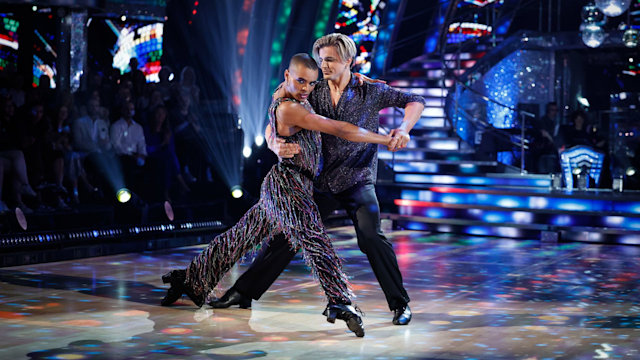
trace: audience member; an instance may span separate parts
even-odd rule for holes
[[[537,172],[542,174],[547,173],[555,173],[559,171],[559,158],[555,139],[558,133],[558,123],[557,119],[558,111],[558,105],[554,102],[549,102],[546,107],[545,115],[539,119],[535,119],[532,123],[533,131],[533,135],[531,143],[532,158],[536,160],[535,168]]]
[[[133,120],[135,113],[135,105],[131,102],[125,102],[122,106],[120,114],[120,119],[111,125],[110,134],[112,145],[115,153],[120,159],[124,171],[126,183],[134,185],[138,180],[141,173],[141,169],[144,165],[147,154],[144,132],[142,126]]]
[[[15,203],[19,207],[26,213],[32,212],[23,202],[22,195],[26,195],[32,197],[38,196],[29,183],[28,176],[27,167],[23,153],[20,149],[20,145],[18,142],[16,121],[15,118],[15,107],[13,103],[10,99],[5,97],[1,99],[0,104],[0,158],[4,159],[4,172],[9,167],[13,175],[13,184]]]
[[[180,166],[176,152],[172,134],[169,125],[167,108],[159,104],[154,110],[151,118],[148,124],[145,128],[145,138],[147,146],[148,160],[147,164],[148,168],[147,174],[154,180],[146,183],[158,185],[150,197],[157,198],[157,194],[161,193],[164,200],[170,200],[170,191],[172,187],[176,182],[182,192],[186,192],[190,191],[181,174],[180,170]]]

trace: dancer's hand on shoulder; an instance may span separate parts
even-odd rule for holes
[[[283,80],[276,88],[272,96],[273,101],[274,100],[284,96],[285,92],[284,91],[284,82]]]
[[[378,79],[373,79],[367,76],[360,73],[354,73],[354,75],[358,80],[358,86],[362,86],[365,82],[370,83],[379,83],[386,84],[386,81]]]

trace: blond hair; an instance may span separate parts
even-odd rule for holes
[[[357,50],[354,41],[346,35],[338,33],[333,33],[324,36],[316,40],[313,46],[312,54],[317,63],[320,63],[319,58],[319,52],[322,47],[334,46],[338,54],[342,61],[352,60],[350,66],[353,67],[355,63],[355,58]]]

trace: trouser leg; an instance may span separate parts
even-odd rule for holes
[[[278,234],[271,239],[259,252],[250,267],[238,278],[233,287],[242,294],[257,300],[263,295],[283,271],[296,254],[296,251],[292,248],[283,234]]]
[[[342,269],[342,264],[333,247],[329,238],[321,225],[312,223],[308,229],[308,236],[304,237],[300,242],[302,247],[304,257],[307,263],[311,268],[314,275],[318,280],[328,299],[329,304],[351,304],[352,292],[346,276]]]
[[[373,184],[367,184],[348,191],[335,196],[342,203],[352,220],[355,228],[358,240],[358,245],[362,252],[366,254],[375,275],[384,293],[390,309],[395,309],[403,306],[409,302],[409,297],[404,287],[396,256],[391,243],[385,236],[381,230],[379,205]]]
[[[275,281],[294,257],[296,252],[291,246],[283,234],[278,234],[267,244],[260,250],[250,267],[240,276],[233,286],[235,290],[246,296],[250,297],[257,300],[262,296]],[[324,219],[336,208],[337,204],[332,198],[317,192],[314,195],[314,201],[317,203],[321,217]]]
[[[187,268],[186,280],[185,284],[196,292],[206,294],[214,288],[220,280],[242,256],[251,250],[266,238],[271,233],[272,225],[259,202],[251,208],[232,228],[214,238],[208,246],[200,254],[196,256]]]

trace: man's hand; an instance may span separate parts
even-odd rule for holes
[[[284,96],[285,92],[284,91],[284,82],[283,80],[276,88],[272,96],[273,101],[274,100]]]
[[[396,151],[394,150],[397,146],[399,139],[390,135],[387,135],[389,139],[387,146],[388,150],[394,152]]]
[[[374,83],[379,83],[386,84],[386,81],[378,79],[373,79],[368,77],[368,76],[358,73],[354,73],[354,75],[358,80],[358,86],[361,86],[365,83],[363,82]]]
[[[286,143],[285,139],[274,137],[272,141],[268,141],[268,148],[277,155],[279,159],[287,158],[291,158],[300,152],[300,146],[295,143]]]
[[[394,152],[405,148],[411,139],[410,136],[405,130],[398,128],[399,129],[394,129],[390,131],[389,135],[393,137],[396,141],[394,145],[394,147],[390,147],[389,150]]]

